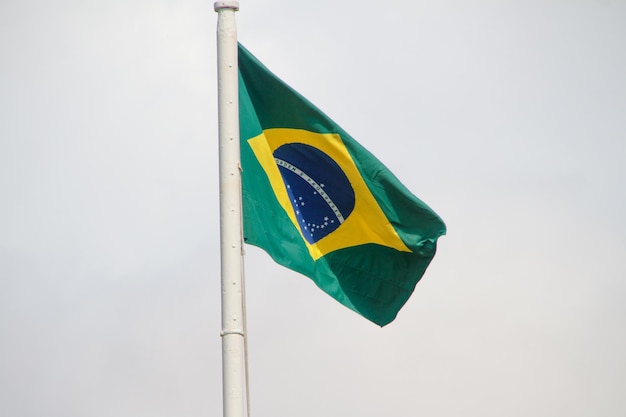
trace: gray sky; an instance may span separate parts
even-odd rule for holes
[[[626,414],[626,220],[626,1],[505,1],[296,2],[242,1],[238,17],[239,39],[276,74],[316,104],[379,158],[446,221],[448,229],[433,263],[394,323],[381,329],[326,296],[308,279],[275,264],[259,249],[248,247],[247,278],[253,416],[427,416],[581,416]],[[0,415],[19,417],[212,416],[221,414],[221,366],[217,165],[215,12],[207,1],[7,1],[0,6]]]

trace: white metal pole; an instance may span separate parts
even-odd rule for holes
[[[244,334],[242,288],[242,253],[241,186],[239,138],[238,71],[238,52],[235,13],[240,6],[236,0],[215,1],[214,8],[218,14],[217,35],[218,67],[218,93],[220,200],[221,275],[222,303],[222,331],[223,417],[244,417]]]

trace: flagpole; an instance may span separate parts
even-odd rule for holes
[[[220,206],[221,272],[222,308],[222,331],[223,417],[244,417],[244,335],[242,263],[241,178],[240,174],[238,82],[238,52],[235,13],[239,8],[239,2],[230,0],[215,1],[214,10],[218,13],[217,36],[218,70],[218,91]]]

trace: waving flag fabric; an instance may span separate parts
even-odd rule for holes
[[[437,239],[446,233],[445,224],[429,207],[408,191],[386,167],[318,109],[275,76],[243,47],[239,44],[239,89],[244,236],[245,242],[263,248],[276,262],[311,278],[317,286],[341,303],[382,327],[392,321],[410,296],[435,254]]]

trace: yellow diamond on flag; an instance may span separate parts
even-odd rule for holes
[[[255,155],[269,179],[272,188],[279,202],[300,234],[314,260],[336,250],[371,243],[390,247],[403,252],[410,252],[388,220],[364,181],[356,165],[338,134],[322,134],[300,129],[282,128],[264,129],[262,134],[248,140]]]

